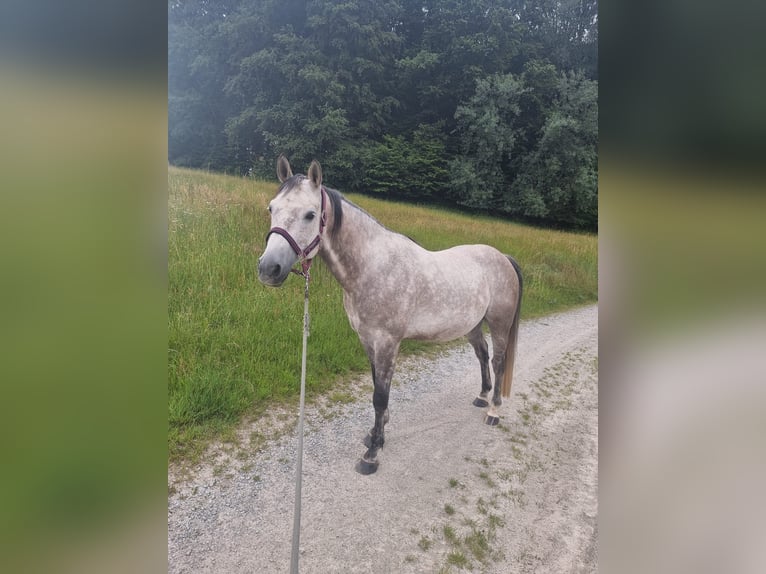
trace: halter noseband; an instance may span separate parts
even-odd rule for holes
[[[303,251],[295,240],[286,229],[276,226],[271,228],[265,238],[267,243],[271,234],[277,234],[285,238],[298,257],[300,262],[302,271],[295,269],[291,269],[291,272],[307,277],[313,260],[308,258],[308,254],[316,248],[321,242],[323,232],[326,225],[326,191],[324,186],[321,186],[321,199],[320,216],[319,233],[309,244]]]

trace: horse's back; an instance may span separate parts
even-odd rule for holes
[[[485,245],[461,245],[441,251],[432,252],[424,250],[418,254],[413,279],[417,296],[413,303],[409,316],[407,337],[437,340],[450,340],[466,334],[478,324],[489,314],[497,315],[512,314],[516,297],[517,282],[514,268],[509,259],[495,248]]]
[[[459,282],[474,279],[479,281],[490,289],[496,290],[505,288],[513,285],[515,278],[515,270],[509,258],[492,246],[480,244],[460,245],[442,251],[430,252],[442,271],[447,273]]]

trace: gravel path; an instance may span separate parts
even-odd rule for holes
[[[503,417],[498,427],[483,425],[483,410],[470,405],[480,386],[479,364],[467,343],[428,359],[400,360],[390,396],[390,420],[377,474],[362,477],[353,468],[365,449],[361,443],[373,420],[369,374],[351,388],[323,402],[307,406],[303,489],[300,568],[302,573],[386,573],[457,572],[463,569],[486,573],[535,572],[593,572],[597,570],[597,473],[598,437],[597,352],[598,308],[593,306],[522,323],[512,395],[501,410]],[[284,573],[289,571],[294,488],[295,412],[280,413],[244,426],[240,433],[245,450],[219,445],[205,463],[183,477],[179,470],[171,468],[168,510],[168,570],[172,573]]]

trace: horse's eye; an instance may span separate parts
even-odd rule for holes
[[[306,220],[309,221],[313,220],[316,214],[312,210],[312,212],[307,213],[305,217]]]
[[[272,211],[272,206],[270,205],[268,205],[267,209],[270,214]]]

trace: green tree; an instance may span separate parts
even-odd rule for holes
[[[391,27],[397,16],[397,3],[350,0],[340,3],[328,0],[312,2],[292,2],[290,16],[279,23],[273,20],[278,12],[285,18],[284,6],[268,3],[262,16],[275,25],[266,42],[240,60],[238,72],[227,81],[226,92],[242,102],[241,111],[227,120],[226,131],[231,142],[274,156],[286,152],[296,164],[308,163],[312,158],[321,158],[328,166],[333,164],[342,181],[351,177],[336,166],[344,165],[340,152],[348,153],[350,141],[358,145],[367,139],[380,137],[398,103],[385,86],[397,49],[398,37]]]
[[[361,156],[362,172],[361,185],[369,192],[390,197],[430,201],[444,201],[443,191],[447,188],[448,180],[447,165],[444,156],[444,145],[442,141],[441,125],[420,125],[410,140],[402,136],[384,136],[382,142],[368,145]]]
[[[221,22],[225,20],[231,3],[200,0],[186,2],[168,2],[168,148],[169,160],[176,165],[203,167],[221,170],[230,167],[231,153],[223,130],[223,126],[230,109],[223,100],[220,80],[227,75],[226,53],[217,41],[217,31]]]
[[[260,176],[272,177],[274,157],[285,152],[296,165],[307,165],[313,158],[324,164],[326,180],[338,188],[492,210],[559,225],[594,226],[596,201],[597,3],[593,0],[542,0],[532,3],[515,0],[172,0],[168,2],[168,156],[171,163],[241,173],[253,167]]]
[[[523,24],[524,34],[521,53],[522,59],[521,66],[526,61],[538,59],[547,59],[563,72],[582,70],[590,80],[597,78],[598,9],[598,0],[539,0],[528,2],[520,0],[517,4],[518,15]]]
[[[404,34],[404,48],[402,56],[395,64],[399,82],[397,92],[400,96],[406,115],[402,124],[407,130],[413,131],[417,125],[443,122],[445,133],[450,133],[455,127],[455,112],[460,103],[467,100],[474,91],[477,80],[506,71],[518,51],[521,38],[521,26],[510,2],[497,2],[486,0],[433,0],[421,1],[404,0],[401,27]]]
[[[509,211],[562,225],[589,228],[597,227],[598,145],[597,122],[597,87],[595,82],[585,78],[582,73],[576,74],[561,75],[559,82],[559,95],[556,108],[547,117],[534,150],[525,156],[518,174],[513,183],[513,191],[505,207]]]
[[[519,133],[518,119],[521,111],[520,102],[525,91],[522,82],[510,73],[477,80],[475,92],[466,104],[458,107],[455,116],[461,137],[461,155],[452,162],[451,170],[458,203],[469,207],[486,209],[499,207],[508,177],[508,168],[513,158]]]

